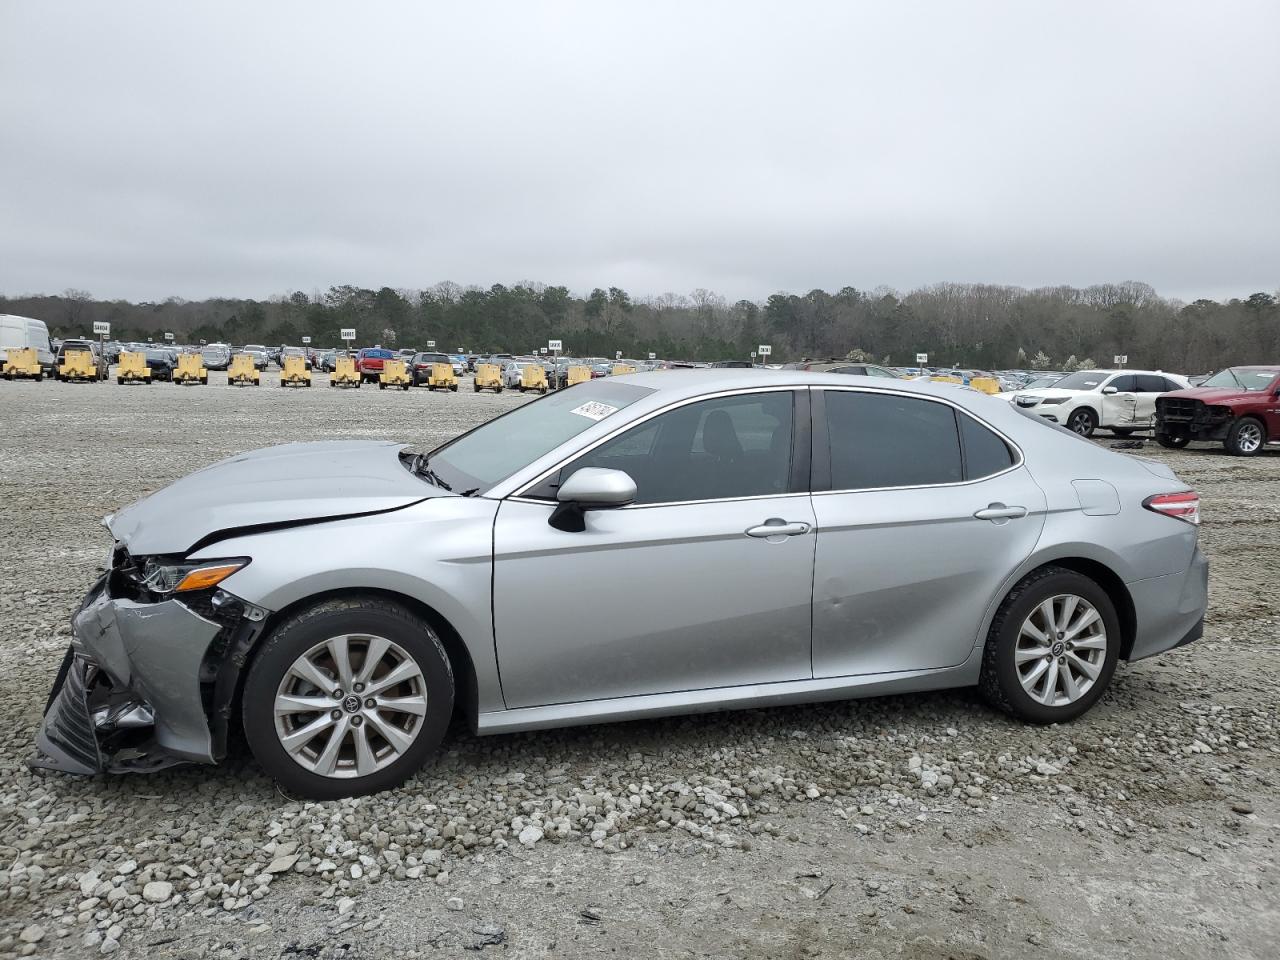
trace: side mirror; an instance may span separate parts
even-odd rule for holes
[[[584,510],[625,506],[633,502],[637,494],[636,482],[625,472],[611,469],[586,467],[577,470],[561,484],[557,494],[558,504],[548,521],[551,526],[566,532],[582,532],[585,528]]]
[[[1114,395],[1118,393],[1117,387],[1112,386],[1108,386],[1103,388],[1102,393],[1105,395]]]

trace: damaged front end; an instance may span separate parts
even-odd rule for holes
[[[241,673],[249,653],[265,625],[267,611],[246,602],[217,586],[216,564],[134,560],[122,544],[115,545],[108,570],[91,589],[72,619],[73,637],[45,709],[31,766],[79,774],[106,772],[146,772],[185,762],[217,763],[225,757],[228,732]],[[239,569],[247,560],[224,562],[220,569]]]

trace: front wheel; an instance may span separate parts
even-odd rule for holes
[[[1186,447],[1190,443],[1190,438],[1185,436],[1178,436],[1162,433],[1157,433],[1155,439],[1160,446],[1170,449],[1181,449]]]
[[[1082,715],[1101,697],[1114,672],[1121,642],[1119,621],[1109,596],[1094,580],[1065,568],[1048,566],[1031,573],[1015,587],[1001,605],[988,633],[979,682],[980,690],[989,703],[1020,719],[1041,724],[1069,721]]]
[[[1091,410],[1085,406],[1074,411],[1069,415],[1066,425],[1071,431],[1083,437],[1091,437],[1098,424],[1097,415]]]
[[[419,769],[444,737],[452,712],[455,685],[448,657],[430,623],[399,605],[376,597],[355,597],[318,603],[289,618],[272,632],[254,661],[245,685],[242,710],[245,733],[256,760],[289,792],[321,801],[394,789]]]
[[[1265,430],[1261,422],[1250,417],[1242,417],[1233,422],[1223,443],[1227,452],[1235,456],[1253,456],[1260,451],[1266,440]]]

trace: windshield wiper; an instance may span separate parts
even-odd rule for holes
[[[447,491],[452,491],[451,485],[446,482],[430,467],[428,458],[423,454],[417,454],[413,458],[410,468],[412,473],[423,478]]]

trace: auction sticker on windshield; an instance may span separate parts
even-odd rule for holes
[[[569,412],[597,421],[601,420],[618,410],[620,408],[597,401],[588,401]]]

